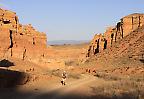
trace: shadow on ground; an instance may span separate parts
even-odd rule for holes
[[[103,95],[98,95],[96,91],[95,92],[96,95],[90,96],[76,94],[72,94],[74,93],[72,91],[71,93],[62,95],[60,94],[61,90],[54,91],[49,93],[43,93],[39,91],[39,89],[31,91],[21,91],[17,89],[19,84],[19,86],[24,84],[28,82],[30,78],[29,77],[28,75],[22,72],[15,71],[11,70],[4,69],[0,69],[0,99],[143,99],[144,97],[143,97],[144,95],[142,96],[137,95],[137,93],[122,93],[122,94],[118,96],[115,95],[111,96],[105,95],[101,94]]]
[[[127,93],[122,94],[119,96],[109,96],[97,95],[91,96],[79,95],[75,95],[71,93],[72,94],[61,95],[60,96],[58,91],[57,93],[57,91],[45,94],[38,94],[41,93],[37,91],[39,90],[35,91],[27,92],[22,92],[15,89],[11,89],[11,88],[9,89],[4,89],[0,90],[0,97],[1,95],[0,99],[10,99],[8,98],[13,99],[143,99],[143,97],[136,96],[136,95],[132,93],[129,93],[125,94]]]
[[[8,60],[4,59],[0,61],[0,67],[7,67],[7,68],[15,65],[14,64],[14,63]]]
[[[144,59],[140,59],[140,62],[144,63]]]
[[[69,94],[67,95],[59,95],[61,96],[57,95],[57,93],[49,93],[51,94],[47,94],[39,96],[36,98],[34,99],[142,99],[138,97],[140,96],[138,96],[132,93],[127,93],[126,95],[126,93],[119,95],[121,96],[117,96],[113,95],[115,96],[111,96],[97,95],[90,96],[80,95]]]
[[[15,71],[6,69],[0,69],[0,88],[7,88],[16,87],[17,85],[21,85],[26,83],[26,81],[27,83],[29,79],[29,75],[22,72]]]

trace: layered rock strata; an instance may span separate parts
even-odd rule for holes
[[[27,60],[37,62],[44,58],[46,54],[47,42],[46,34],[38,31],[33,28],[31,24],[25,25],[20,24],[19,21],[18,16],[14,12],[6,10],[0,9],[0,57],[3,58],[10,58],[8,57],[18,58],[23,60]]]
[[[88,49],[87,54],[87,55],[85,56],[90,57],[98,53],[103,51],[104,50],[113,46],[115,42],[116,42],[122,39],[128,35],[132,32],[133,32],[138,29],[144,25],[144,14],[134,13],[135,14],[131,14],[122,18],[120,21],[120,22],[117,23],[115,27],[111,27],[107,28],[106,32],[102,34],[96,34],[90,44]]]

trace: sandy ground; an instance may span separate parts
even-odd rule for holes
[[[31,88],[32,87],[30,84],[16,89],[5,89],[1,91],[0,95],[0,99],[74,99],[73,97],[81,98],[86,96],[90,96],[92,95],[90,87],[94,85],[95,86],[99,86],[107,82],[104,81],[104,80],[97,78],[93,76],[87,74],[83,74],[81,78],[76,80],[67,80],[67,85],[63,86],[60,84],[58,80],[55,83],[51,84],[51,87],[44,85],[46,84],[38,83],[38,81],[36,86],[34,82],[33,84],[35,87],[35,88]],[[36,87],[37,85],[42,86],[36,88]],[[28,86],[29,88],[27,88]]]
[[[52,59],[50,66],[45,64],[46,65],[41,65],[25,61],[14,59],[8,59],[16,64],[8,69],[22,72],[26,72],[32,76],[32,78],[28,83],[24,85],[20,85],[13,88],[10,88],[0,89],[0,99],[143,99],[144,95],[143,94],[142,98],[137,98],[137,94],[136,95],[131,90],[134,86],[134,89],[142,90],[144,86],[143,84],[136,84],[143,82],[143,63],[141,66],[138,64],[132,64],[135,62],[130,61],[127,67],[126,63],[120,67],[116,65],[115,67],[108,62],[99,61],[89,62],[82,65],[82,66],[76,63],[80,62],[78,61],[83,59],[86,45],[82,45],[81,47],[75,46],[55,46],[51,49],[55,49],[53,53],[50,54],[49,58]],[[56,66],[60,66],[59,68],[62,72],[64,66],[66,70],[67,71],[73,75],[67,79],[67,83],[66,86],[62,86],[60,82],[61,80],[60,76],[56,74],[58,73],[56,71],[54,75],[52,75],[52,69],[58,70]],[[121,80],[120,81],[114,78],[113,77],[113,76],[117,78],[118,76],[123,77],[124,75],[128,76],[133,74],[138,75],[139,73],[142,77],[138,78],[134,76],[130,81],[133,84],[126,89],[124,89],[126,88],[129,81]],[[63,60],[59,60],[63,63],[67,63],[67,65],[65,64],[58,64],[60,63],[56,61],[60,59],[64,59]],[[87,69],[91,70],[91,73],[86,72],[86,68]],[[80,75],[80,79],[76,77],[77,74]],[[119,85],[115,83],[119,81]],[[144,92],[143,91],[139,91],[142,93],[141,96]],[[133,81],[132,80],[136,78],[138,79]],[[117,96],[117,98],[115,98],[115,93]],[[93,70],[97,70],[94,73]],[[93,76],[97,74],[99,76]],[[123,85],[123,88],[121,88],[121,85]],[[137,93],[138,90],[134,91]],[[124,81],[127,82],[123,84]],[[49,67],[53,67],[51,69]],[[137,65],[135,66],[132,65]]]

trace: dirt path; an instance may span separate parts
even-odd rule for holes
[[[81,87],[79,86],[84,86],[94,81],[98,82],[97,83],[97,86],[101,85],[101,83],[105,82],[101,79],[99,79],[93,76],[89,75],[82,75],[82,79],[77,80],[72,82],[68,82],[66,86],[57,86],[54,88],[45,92],[37,94],[28,98],[29,99],[48,99],[46,98],[51,99],[63,99],[65,95],[67,95],[71,93],[73,93],[74,90],[81,90],[77,88]]]
[[[99,86],[105,83],[106,82],[102,79],[100,79],[96,77],[89,75],[83,74],[81,78],[76,80],[71,81],[69,80],[68,79],[67,84],[66,86],[62,86],[60,83],[56,83],[56,85],[50,89],[46,87],[45,87],[43,91],[39,90],[29,91],[20,91],[16,89],[8,89],[5,91],[6,90],[1,90],[0,93],[0,99],[79,99],[81,98],[73,97],[74,92],[75,94],[76,92],[79,96],[79,93],[77,92],[82,92],[82,94],[88,94],[86,93],[90,91],[86,90],[91,86],[91,84],[95,86]],[[38,85],[41,86],[43,85]],[[81,99],[83,99],[82,97]]]

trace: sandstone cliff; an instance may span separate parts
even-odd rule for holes
[[[141,31],[142,33],[142,29],[144,29],[144,28],[141,28],[144,24],[144,14],[141,14],[135,13],[124,17],[120,20],[115,27],[109,27],[104,34],[96,34],[90,44],[88,49],[87,54],[87,55],[85,56],[90,57],[100,52],[103,52],[103,50],[108,49],[114,46],[116,42],[117,42],[121,40],[125,37],[129,35],[129,34],[133,32],[137,34],[138,33],[134,31]]]
[[[0,9],[0,44],[0,57],[3,58],[11,58],[9,57],[18,58],[24,60],[30,60],[28,61],[38,62],[45,57],[47,45],[47,41],[46,34],[44,33],[42,33],[34,29],[31,24],[25,25],[20,24],[19,22],[18,15],[17,17],[16,13],[6,10]]]

